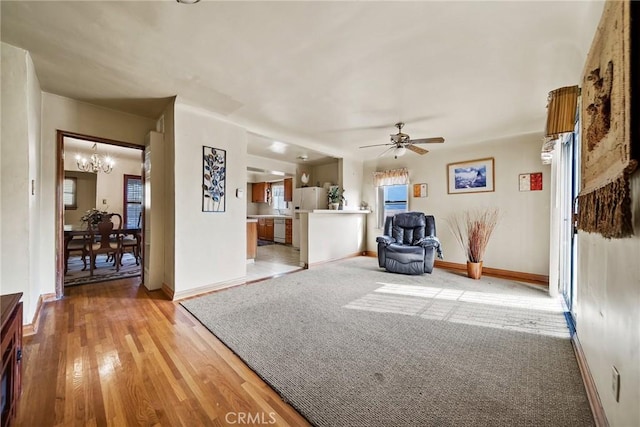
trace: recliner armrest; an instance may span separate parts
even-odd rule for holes
[[[386,245],[397,242],[395,241],[397,240],[392,237],[384,235],[385,236],[379,236],[376,238],[376,242],[379,243],[387,244]]]
[[[426,236],[412,243],[414,244],[412,245],[421,246],[424,248],[430,247],[435,248],[437,255],[439,259],[443,259],[443,255],[440,242],[438,238],[434,236]]]

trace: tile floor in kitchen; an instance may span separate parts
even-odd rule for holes
[[[247,264],[247,273],[246,280],[249,282],[301,269],[299,264],[300,260],[300,254],[299,250],[289,245],[279,244],[275,243],[270,245],[260,246],[257,247],[257,254],[255,262]]]

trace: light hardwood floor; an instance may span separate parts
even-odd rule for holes
[[[138,278],[68,288],[64,299],[48,303],[43,308],[38,334],[24,339],[23,355],[23,393],[19,402],[17,426],[107,425],[122,426],[138,425],[191,426],[247,425],[246,421],[252,420],[251,425],[309,425],[305,419],[286,403],[236,356],[178,304],[166,300],[161,292],[149,292],[137,285]]]

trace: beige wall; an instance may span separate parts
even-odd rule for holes
[[[170,289],[175,289],[175,197],[175,125],[174,120],[175,98],[165,109],[163,113],[164,133],[163,137],[164,151],[164,202],[164,265],[163,284]]]
[[[0,275],[0,292],[4,294],[19,292],[23,292],[24,314],[25,323],[30,323],[33,317],[39,296],[44,292],[39,267],[40,254],[39,247],[39,214],[40,202],[38,197],[41,178],[39,167],[40,151],[41,95],[39,82],[29,53],[21,49],[2,43],[1,48],[2,75],[1,88],[2,119],[1,134],[1,164],[2,220],[0,224],[2,255],[2,269]]]
[[[360,204],[363,200],[362,192],[363,186],[363,169],[364,165],[363,161],[350,158],[344,158],[339,161],[339,177],[338,181],[344,189],[345,204],[344,209],[352,210],[359,209]]]
[[[640,342],[640,171],[636,171],[631,184],[633,220],[635,233],[632,238],[618,239],[605,239],[597,234],[580,232],[578,236],[578,280],[576,329],[608,420],[611,426],[640,426]],[[611,391],[611,373],[614,365],[620,374],[620,401],[616,402]]]
[[[222,121],[205,111],[182,103],[177,99],[175,107],[175,166],[175,264],[174,291],[177,298],[209,289],[243,281],[246,274],[246,200],[235,197],[236,188],[246,188],[247,154],[247,135],[244,129]],[[227,161],[226,178],[226,212],[202,212],[202,151],[204,145],[226,150]]]
[[[313,166],[310,170],[310,177],[309,186],[316,186],[323,187],[325,182],[329,182],[332,184],[339,184],[339,163],[337,159],[335,160],[329,163]]]
[[[65,178],[76,178],[76,209],[64,209],[64,225],[80,226],[83,225],[81,218],[86,212],[86,211],[96,207],[96,174],[88,172],[70,171],[65,169]]]
[[[489,243],[484,262],[485,266],[489,267],[536,274],[549,275],[549,210],[550,198],[549,185],[550,167],[540,163],[541,134],[531,134],[490,141],[466,147],[433,150],[424,156],[409,153],[398,159],[389,156],[365,163],[364,172],[363,199],[370,203],[375,211],[375,194],[372,177],[372,171],[405,167],[409,169],[411,183],[428,183],[428,198],[414,198],[410,192],[409,209],[435,215],[437,235],[441,241],[446,262],[465,263],[466,257],[455,241],[444,219],[450,214],[477,207],[496,207],[500,209],[502,218]],[[448,163],[476,159],[494,156],[495,162],[495,192],[484,193],[447,194],[447,179],[446,168]],[[531,172],[543,172],[543,191],[519,192],[518,174]],[[377,251],[375,239],[382,232],[376,228],[375,212],[368,216],[367,246],[369,251]]]
[[[165,265],[165,226],[164,222],[165,210],[165,187],[164,183],[166,166],[164,160],[165,150],[163,133],[151,131],[145,141],[145,207],[144,230],[144,284],[147,289],[152,290],[160,289],[164,283]]]

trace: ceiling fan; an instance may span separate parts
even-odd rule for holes
[[[398,128],[398,133],[390,135],[390,143],[369,145],[358,147],[360,148],[364,148],[380,146],[388,146],[389,148],[381,153],[379,156],[380,157],[392,150],[395,158],[399,157],[405,154],[408,149],[420,155],[428,154],[428,150],[416,146],[416,144],[437,143],[443,143],[445,138],[439,137],[416,139],[411,139],[409,135],[402,132],[404,124],[403,122],[399,122],[394,125]]]

